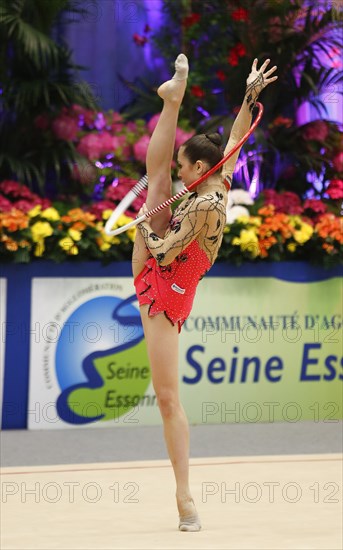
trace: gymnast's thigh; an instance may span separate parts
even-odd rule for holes
[[[149,253],[146,247],[145,242],[138,228],[137,230],[133,249],[132,258],[132,267],[133,277],[136,278],[140,274],[144,267],[145,263],[149,257]]]
[[[149,305],[141,305],[140,310],[145,337],[150,364],[154,388],[156,392],[167,391],[173,393],[178,392],[178,369],[179,351],[178,344],[179,340],[177,323],[174,327],[162,312],[151,317],[148,313],[149,309]]]

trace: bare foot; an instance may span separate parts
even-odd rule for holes
[[[190,497],[182,497],[184,498],[177,497],[177,503],[179,514],[179,530],[184,531],[200,531],[201,527],[201,523],[195,507],[194,500]]]
[[[184,54],[180,54],[177,58],[175,62],[175,73],[171,80],[169,80],[164,83],[158,88],[157,92],[160,97],[165,100],[169,100],[175,102],[181,103],[183,97],[186,89],[188,73],[188,62],[187,58]]]

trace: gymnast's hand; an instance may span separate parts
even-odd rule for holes
[[[140,209],[136,217],[136,219],[137,219],[142,216],[147,214],[149,211],[145,203],[144,203],[142,207]]]
[[[277,80],[278,76],[269,77],[278,69],[274,66],[266,72],[266,70],[270,62],[270,59],[267,59],[263,64],[259,70],[257,70],[257,66],[258,60],[255,58],[252,65],[251,71],[246,81],[247,85],[246,94],[251,95],[251,99],[255,101],[262,90],[268,85],[276,80]]]

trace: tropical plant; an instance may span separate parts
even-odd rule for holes
[[[35,122],[36,117],[42,112],[58,113],[63,106],[75,103],[95,108],[95,102],[89,87],[86,83],[78,80],[78,71],[82,68],[73,64],[70,50],[61,40],[57,41],[52,38],[54,27],[64,13],[82,14],[83,10],[79,2],[63,0],[0,0],[0,78],[2,114],[0,128],[0,173],[2,177],[14,177],[44,191],[47,177],[53,174],[56,182],[60,181],[72,168],[74,162],[78,160],[79,156],[72,143],[55,139],[51,141],[41,140],[41,133]]]
[[[331,126],[327,144],[321,140],[314,149],[323,162],[327,149],[329,154],[324,165],[317,157],[313,160],[313,149],[304,142],[304,128],[299,127],[298,110],[304,102],[309,102],[317,111],[319,119],[328,116],[325,98],[342,93],[340,85],[343,78],[339,54],[343,46],[342,15],[339,2],[318,0],[164,0],[165,24],[153,33],[153,38],[164,58],[172,61],[180,51],[186,52],[190,61],[189,83],[181,113],[197,131],[210,131],[218,129],[227,137],[234,119],[234,114],[243,97],[246,78],[254,58],[258,57],[261,62],[269,57],[278,68],[278,81],[266,89],[260,97],[265,109],[262,123],[242,152],[237,168],[236,182],[248,188],[255,180],[252,190],[255,194],[263,188],[274,187],[281,189],[293,184],[292,189],[302,195],[313,187],[315,192],[324,192],[331,178],[342,177],[342,173],[333,166],[332,159],[342,152],[341,134],[337,125]],[[148,113],[147,89],[140,99],[136,88],[135,114],[139,116],[138,104]],[[289,170],[293,171],[293,181],[288,176]],[[328,126],[333,121],[325,120]],[[260,181],[256,185],[257,174]],[[144,47],[145,42],[138,45]]]

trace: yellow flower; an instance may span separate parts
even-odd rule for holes
[[[241,215],[243,216],[239,216],[235,221],[240,223],[247,224],[250,222],[250,217],[245,215]]]
[[[102,216],[103,220],[108,220],[112,213],[112,210],[111,209],[107,209],[103,211]]]
[[[300,226],[304,223],[303,222],[300,216],[292,215],[290,216],[289,217],[289,225],[293,226],[292,227]]]
[[[232,245],[240,245],[241,251],[247,251],[254,257],[259,256],[259,250],[258,239],[254,230],[252,229],[247,230],[245,229],[240,231],[240,237],[235,237],[232,241]]]
[[[41,212],[41,205],[36,205],[35,207],[28,211],[28,216],[32,218],[40,214]]]
[[[228,225],[227,224],[224,228],[223,233],[229,233],[230,231],[230,229]]]
[[[312,236],[313,232],[313,230],[312,226],[306,223],[302,223],[300,230],[295,231],[294,234],[294,238],[299,244],[303,244],[309,240]]]
[[[47,208],[41,213],[41,217],[42,217],[51,221],[56,221],[60,219],[60,216],[58,212],[55,208],[51,207],[48,208]]]
[[[49,236],[53,235],[53,229],[49,223],[47,222],[43,222],[39,221],[34,224],[31,227],[32,238],[34,242],[38,242]]]
[[[35,247],[34,251],[34,255],[38,257],[41,257],[43,254],[45,250],[45,248],[44,239],[40,239],[42,240],[38,241]]]
[[[117,221],[115,225],[118,227],[121,227],[133,221],[133,218],[126,216],[127,215],[122,214]]]
[[[73,229],[69,229],[68,232],[68,233],[73,240],[73,241],[77,241],[81,240],[82,236],[82,233],[78,230]]]
[[[113,228],[114,229],[121,227],[133,221],[133,218],[122,214],[114,225]],[[134,227],[133,227],[127,231],[127,235],[129,239],[133,242],[135,241],[136,233],[137,229],[135,225]],[[108,212],[113,213],[111,212],[113,211],[107,210],[103,212],[103,216],[104,218],[104,213]],[[119,238],[117,242],[113,242],[112,244],[119,244],[120,241]],[[103,232],[103,227],[102,230]]]
[[[65,237],[59,241],[59,244],[64,250],[68,255],[77,255],[79,251],[73,240],[69,237]]]
[[[261,224],[262,222],[260,217],[256,216],[252,216],[249,218],[250,224],[251,224],[257,227],[261,226]]]
[[[97,243],[101,251],[106,251],[111,248],[112,245],[120,243],[120,239],[116,236],[111,236],[107,235],[103,230],[101,237],[97,238]]]
[[[296,243],[290,243],[287,245],[287,249],[291,252],[295,252],[295,251],[297,247]]]
[[[99,246],[100,250],[104,252],[110,249],[111,248],[111,244],[110,243],[102,242]]]

